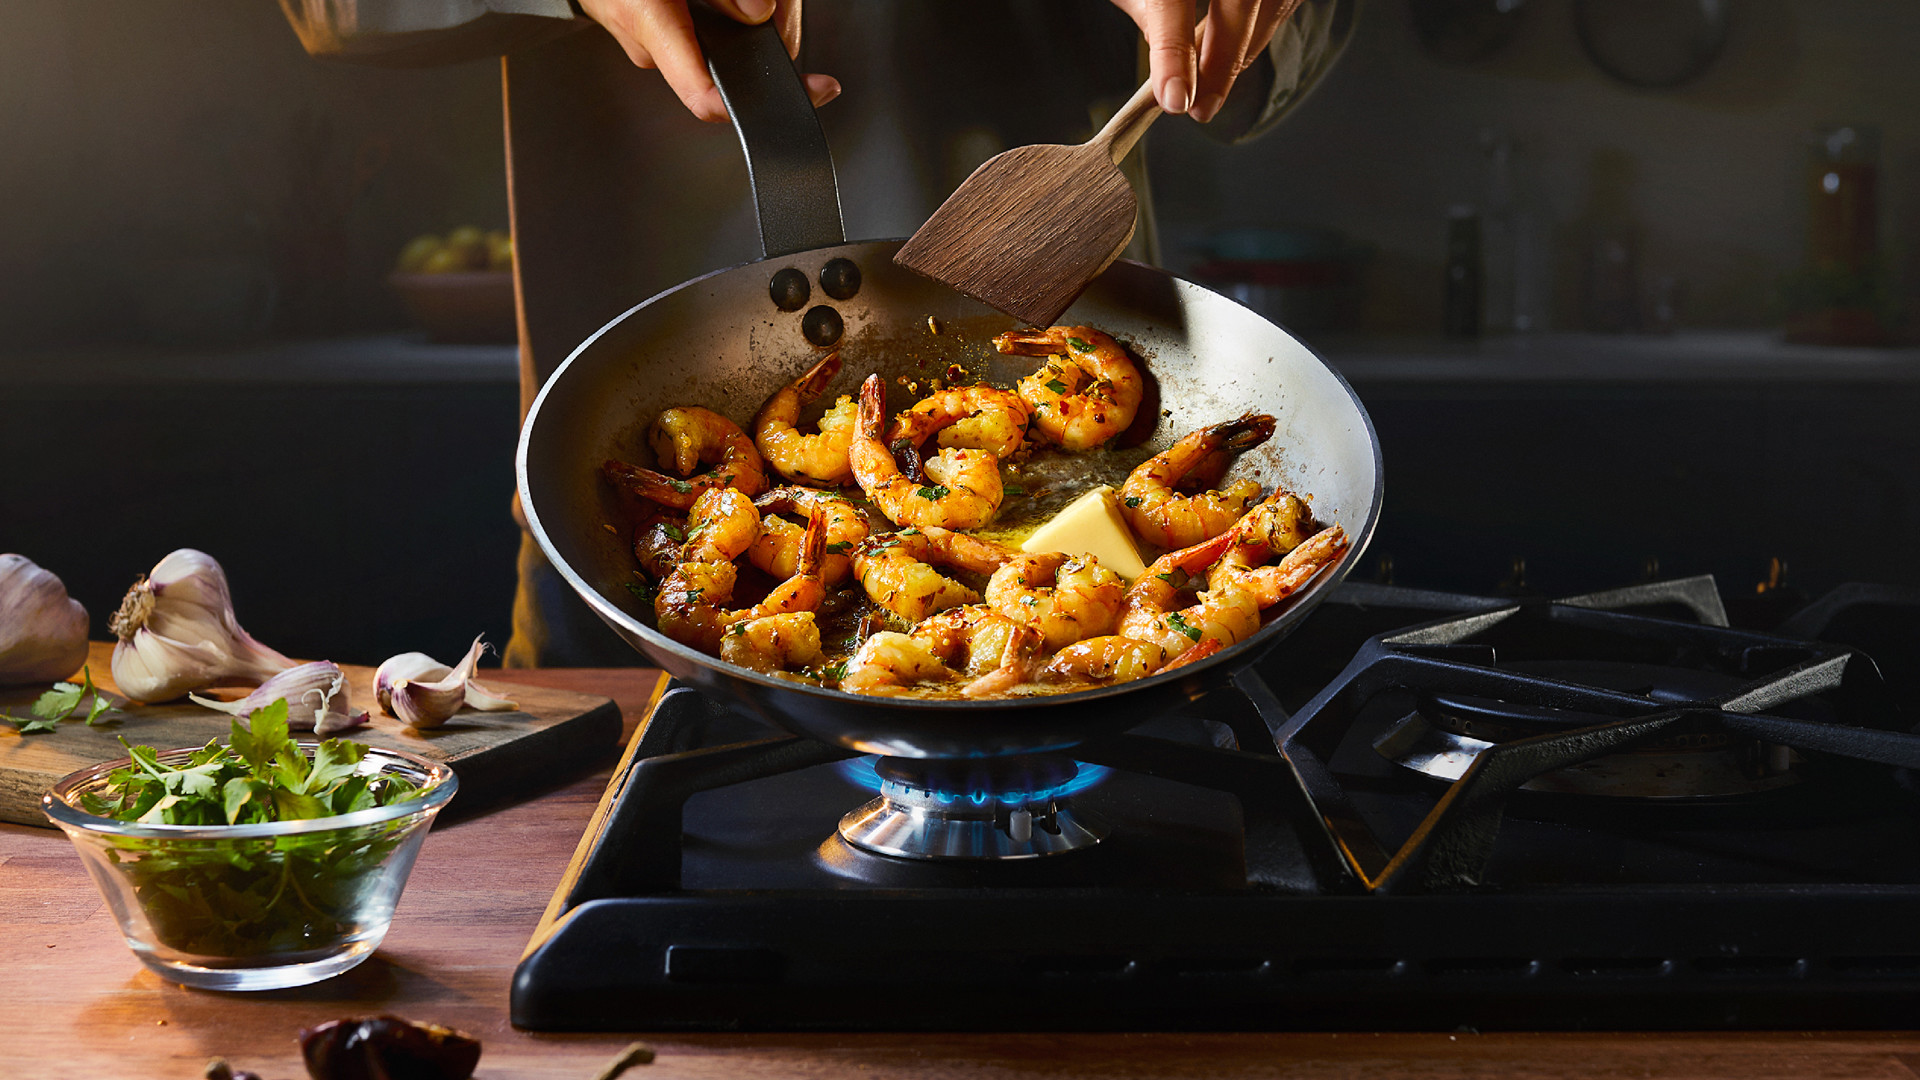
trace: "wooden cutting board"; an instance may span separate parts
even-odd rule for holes
[[[461,711],[440,728],[419,733],[380,713],[373,694],[374,668],[344,664],[354,709],[369,711],[370,725],[346,733],[346,737],[377,746],[408,751],[453,765],[461,787],[449,809],[456,813],[470,812],[573,776],[583,767],[609,759],[618,747],[622,712],[611,698],[513,683],[507,677],[481,680],[519,705],[513,712]],[[79,717],[62,723],[54,732],[19,736],[12,725],[0,724],[0,820],[49,827],[39,807],[40,797],[60,778],[77,769],[127,756],[117,737],[162,749],[203,745],[212,738],[226,739],[232,721],[228,715],[184,701],[158,705],[126,707],[108,714],[91,729]],[[49,686],[0,689],[0,711],[26,717],[34,700]],[[93,643],[88,664],[95,683],[112,692],[109,643]]]

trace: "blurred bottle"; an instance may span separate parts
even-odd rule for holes
[[[1785,335],[1789,342],[1873,346],[1887,343],[1892,320],[1890,285],[1878,251],[1877,190],[1880,133],[1874,128],[1852,126],[1818,130],[1810,150],[1807,172],[1808,212],[1807,267],[1788,282],[1790,314]]]
[[[1450,208],[1448,216],[1445,269],[1444,330],[1447,337],[1470,338],[1479,336],[1481,325],[1484,269],[1480,215],[1473,206],[1457,205]]]
[[[1580,246],[1579,312],[1583,329],[1601,332],[1635,332],[1642,328],[1639,275],[1643,230],[1632,208],[1635,167],[1632,158],[1622,150],[1599,150],[1591,160],[1588,205],[1574,223]]]
[[[1531,197],[1516,143],[1504,133],[1491,128],[1480,131],[1480,145],[1487,158],[1486,188],[1481,219],[1481,241],[1484,272],[1482,326],[1486,332],[1531,332],[1545,329],[1549,272],[1546,254],[1545,233]]]
[[[1808,258],[1816,270],[1861,274],[1868,270],[1877,255],[1877,173],[1880,137],[1876,129],[1844,127],[1821,132],[1808,168],[1809,218]]]

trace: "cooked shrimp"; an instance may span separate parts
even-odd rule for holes
[[[636,559],[649,576],[657,580],[666,577],[679,561],[686,538],[685,518],[667,512],[664,507],[657,507],[635,528],[632,547]]]
[[[752,442],[739,427],[723,416],[701,407],[684,407],[666,410],[656,420],[649,437],[659,460],[687,480],[611,458],[601,466],[605,475],[638,495],[677,509],[688,509],[705,489],[733,488],[753,497],[766,488],[764,466]],[[716,467],[698,476],[691,475],[701,461]]]
[[[860,397],[859,428],[850,445],[850,463],[855,478],[875,506],[894,524],[925,527],[974,528],[990,523],[1004,496],[997,458],[988,452],[969,449],[946,449],[924,463],[930,483],[922,484],[903,474],[883,438],[885,386],[879,375],[872,375],[863,384]]]
[[[1154,643],[1171,653],[1178,653],[1211,636],[1227,646],[1251,636],[1260,626],[1260,606],[1253,592],[1230,582],[1200,593],[1192,605],[1176,606],[1189,581],[1203,581],[1203,571],[1222,556],[1233,542],[1232,533],[1223,533],[1207,541],[1160,557],[1124,594],[1116,632],[1123,636]]]
[[[1146,677],[1164,666],[1170,654],[1158,644],[1109,634],[1090,638],[1071,644],[1054,655],[1046,667],[1047,676],[1056,681],[1074,683],[1127,682]]]
[[[1100,565],[1092,556],[1079,557],[1058,553],[1039,553],[1018,555],[994,572],[985,589],[985,600],[996,610],[1014,621],[1040,629],[1048,650],[1056,650],[1083,639],[1111,632],[1127,585],[1117,573]]]
[[[822,659],[821,640],[813,611],[783,613],[737,622],[728,627],[721,640],[720,657],[725,661],[766,673],[772,673],[815,664]]]
[[[1204,491],[1190,496],[1177,493],[1174,485],[1222,451],[1238,454],[1265,442],[1273,433],[1276,421],[1271,416],[1248,413],[1236,419],[1200,429],[1180,439],[1172,447],[1135,468],[1121,487],[1120,501],[1129,524],[1137,538],[1164,548],[1180,548],[1198,544],[1231,528],[1261,491],[1259,483],[1243,479],[1222,490]]]
[[[655,603],[658,628],[673,639],[711,653],[718,653],[724,631],[735,623],[780,614],[811,611],[819,606],[826,592],[821,576],[826,531],[824,516],[812,517],[795,574],[775,587],[759,604],[741,610],[722,607],[731,599],[738,575],[731,559],[745,551],[757,534],[757,516],[750,501],[727,488],[704,493],[691,512],[689,538],[682,562],[662,581]],[[709,519],[706,503],[727,500],[726,513]],[[755,527],[749,532],[739,527],[745,515],[751,515]],[[746,503],[744,516],[734,500]]]
[[[1323,569],[1337,562],[1348,547],[1348,540],[1341,526],[1333,525],[1317,532],[1292,547],[1275,565],[1256,565],[1252,560],[1263,562],[1275,549],[1264,546],[1235,545],[1209,573],[1209,585],[1215,589],[1229,587],[1245,589],[1255,596],[1261,608],[1271,607],[1306,585]]]
[[[1040,634],[978,605],[954,610],[916,627],[910,635],[883,631],[867,639],[848,662],[839,688],[863,694],[896,695],[926,684],[951,683],[966,675],[974,678],[957,689],[962,696],[979,697],[1003,694],[1037,676]]]
[[[1114,684],[1128,682],[1191,663],[1217,652],[1223,646],[1218,638],[1207,638],[1176,656],[1158,644],[1115,635],[1106,635],[1087,639],[1068,646],[1054,655],[1045,667],[1046,677],[1051,681],[1088,684],[1099,683]]]
[[[950,681],[955,673],[923,643],[906,634],[884,630],[867,638],[847,663],[838,687],[849,692],[885,696],[897,695],[923,683]]]
[[[1020,624],[984,604],[970,604],[941,611],[915,625],[909,636],[924,646],[928,652],[956,671],[971,675],[985,674],[1000,666],[1010,644],[1020,629]]]
[[[1030,410],[1024,399],[1012,392],[981,384],[936,391],[893,419],[884,439],[890,447],[903,438],[918,448],[932,435],[939,447],[984,450],[1005,461],[1025,445]]]
[[[782,388],[766,401],[752,421],[754,445],[779,475],[797,483],[831,486],[849,482],[852,476],[848,461],[848,447],[857,425],[857,405],[849,395],[842,395],[819,421],[817,434],[806,434],[796,427],[803,406],[819,397],[842,366],[837,351],[819,362],[794,382]]]
[[[940,573],[933,564],[955,567],[986,576],[991,574],[1016,553],[999,544],[942,528],[929,527],[870,537],[855,548],[852,560],[853,569],[870,599],[915,624],[939,611],[964,604],[978,603],[981,597],[971,589]]]
[[[791,486],[772,489],[753,501],[761,513],[761,533],[746,554],[754,565],[778,579],[790,578],[796,570],[806,527],[776,515],[784,512],[826,518],[825,556],[822,571],[823,582],[830,588],[846,580],[851,572],[850,551],[871,532],[866,516],[852,503],[839,495],[808,488]]]
[[[1009,331],[994,338],[995,347],[1003,354],[1047,357],[1040,369],[1017,383],[1018,394],[1033,408],[1033,426],[1042,436],[1068,450],[1087,450],[1107,442],[1129,428],[1144,394],[1143,378],[1123,347],[1107,334],[1086,326],[1056,326],[1041,330]]]

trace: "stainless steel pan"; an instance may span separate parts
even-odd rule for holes
[[[1198,427],[1256,410],[1278,418],[1275,437],[1238,461],[1234,470],[1311,495],[1316,516],[1344,527],[1353,544],[1343,562],[1283,604],[1255,636],[1175,672],[1109,688],[1009,701],[896,700],[847,694],[764,676],[681,645],[653,629],[644,603],[626,588],[635,566],[619,505],[598,467],[608,457],[648,463],[645,429],[665,407],[701,403],[744,423],[767,397],[824,354],[802,331],[809,311],[829,305],[845,327],[836,342],[845,365],[828,394],[852,393],[870,371],[885,375],[900,408],[909,402],[899,380],[925,380],[953,362],[1004,386],[1032,369],[1032,358],[998,356],[989,341],[1014,321],[891,263],[900,241],[840,243],[837,200],[807,147],[819,133],[797,139],[799,161],[756,158],[754,123],[767,124],[757,95],[772,81],[781,94],[799,87],[773,35],[703,23],[703,39],[747,150],[768,258],[699,277],[641,303],[583,342],[546,383],[525,421],[517,462],[520,497],[533,534],[551,562],[613,631],[679,679],[788,730],[866,752],[908,757],[976,757],[1064,748],[1098,735],[1121,731],[1180,703],[1215,692],[1238,670],[1269,652],[1347,572],[1373,532],[1383,495],[1380,450],[1368,417],[1346,382],[1285,331],[1226,298],[1149,266],[1118,262],[1090,286],[1062,321],[1100,327],[1131,347],[1151,377],[1147,408],[1161,411],[1145,446],[1156,450]],[[770,294],[772,276],[791,267],[811,282],[811,302],[796,311],[781,310]],[[837,258],[852,261],[862,282],[850,299],[831,299],[819,286],[822,268]],[[743,49],[759,49],[745,84],[729,66]],[[770,126],[792,144],[791,122]]]

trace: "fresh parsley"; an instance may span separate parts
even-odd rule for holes
[[[674,491],[680,494],[686,494],[692,492],[694,485],[686,481],[675,479],[669,479],[668,484]]]
[[[1048,390],[1057,395],[1065,395],[1068,390],[1067,385],[1058,379],[1052,379],[1044,384]]]
[[[852,543],[848,541],[835,541],[824,544],[824,551],[828,554],[843,554],[851,549]]]
[[[1143,498],[1136,496],[1128,496],[1123,499],[1124,505],[1129,508],[1136,508],[1143,504]]]
[[[686,533],[672,522],[662,522],[661,527],[662,532],[671,540],[683,543],[687,538]]]
[[[653,584],[642,581],[629,581],[624,583],[625,588],[634,596],[646,603],[652,603],[657,595],[657,589]]]
[[[56,729],[58,724],[76,715],[82,702],[91,698],[84,720],[90,726],[97,726],[103,715],[114,707],[112,700],[90,680],[90,667],[83,667],[81,683],[59,682],[38,698],[30,708],[31,717],[19,717],[0,712],[0,718],[14,724],[21,735],[50,732]]]
[[[360,932],[362,909],[383,863],[418,823],[401,819],[369,825],[246,839],[206,839],[182,843],[170,837],[114,836],[112,858],[135,885],[147,920],[165,946],[198,955],[237,957],[320,948]],[[163,760],[155,748],[125,743],[131,763],[110,773],[103,792],[82,794],[80,809],[115,820],[195,826],[247,825],[326,817],[405,802],[421,790],[401,777],[364,773],[365,745],[342,739],[321,741],[308,753],[290,736],[284,699],[252,712],[247,727],[235,719],[226,746],[215,740],[184,758]]]
[[[1082,352],[1089,352],[1093,351],[1093,347],[1089,342],[1077,337],[1070,336],[1068,339],[1069,344],[1076,350]]]
[[[945,498],[951,494],[951,490],[944,485],[933,485],[931,486],[923,486],[915,489],[915,494],[921,498],[931,500],[937,500]]]
[[[1178,612],[1172,612],[1167,617],[1167,622],[1170,627],[1195,641],[1199,641],[1202,635],[1201,629],[1192,625]]]
[[[847,661],[842,659],[821,669],[819,675],[823,682],[839,682],[845,678],[847,671]]]

